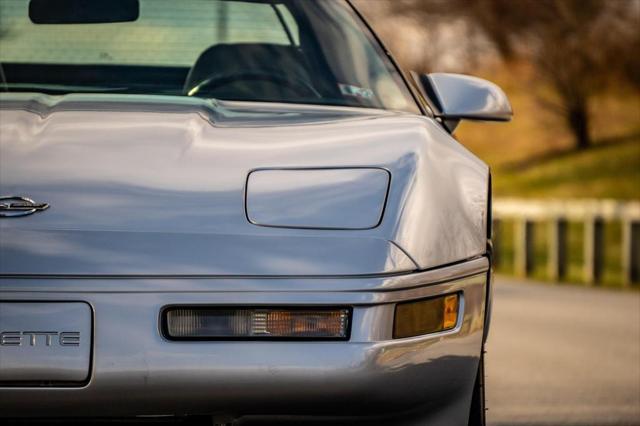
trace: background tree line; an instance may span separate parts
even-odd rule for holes
[[[599,108],[591,103],[594,96],[613,86],[624,86],[635,91],[640,90],[640,1],[636,0],[359,0],[358,4],[375,25],[385,28],[384,21],[412,21],[424,38],[424,50],[432,48],[434,39],[448,33],[448,43],[436,53],[441,56],[462,48],[466,50],[464,60],[458,55],[461,70],[471,70],[485,56],[493,56],[506,63],[525,62],[532,67],[535,78],[544,83],[551,90],[538,96],[539,104],[560,117],[572,134],[575,148],[584,149],[592,144],[591,117]],[[421,72],[439,71],[429,59],[428,53],[403,50],[399,45],[400,59],[407,65]],[[391,25],[386,32],[388,36],[383,38],[392,45],[401,39],[402,25]]]

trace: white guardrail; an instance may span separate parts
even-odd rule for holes
[[[604,229],[607,222],[619,221],[622,225],[622,264],[624,285],[638,282],[640,277],[640,201],[594,200],[547,200],[543,201],[506,198],[500,198],[493,201],[494,238],[495,255],[499,257],[501,253],[500,246],[502,220],[513,220],[515,228],[514,237],[514,259],[515,273],[520,276],[527,276],[532,272],[534,260],[533,235],[535,223],[547,222],[549,231],[547,255],[547,264],[549,279],[560,280],[566,276],[567,268],[567,222],[583,222],[584,281],[589,284],[601,282],[604,262]]]

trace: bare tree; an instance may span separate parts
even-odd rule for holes
[[[561,115],[574,136],[575,146],[580,149],[588,147],[591,143],[590,130],[590,99],[610,84],[625,80],[636,88],[640,87],[640,1],[636,0],[417,0],[393,0],[391,9],[394,13],[416,17],[453,16],[465,19],[484,33],[493,43],[496,49],[505,60],[523,59],[532,64],[539,79],[549,85],[554,94],[554,99],[545,99],[543,104]]]

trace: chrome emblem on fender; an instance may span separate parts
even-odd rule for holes
[[[37,203],[28,198],[20,196],[0,196],[0,217],[20,217],[30,215],[39,211],[43,211],[50,207],[48,203]]]

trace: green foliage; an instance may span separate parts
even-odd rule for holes
[[[496,194],[507,196],[561,198],[601,198],[638,199],[640,194],[640,137],[627,142],[574,153],[550,159],[541,164],[520,170],[502,169],[494,174],[494,189]]]

